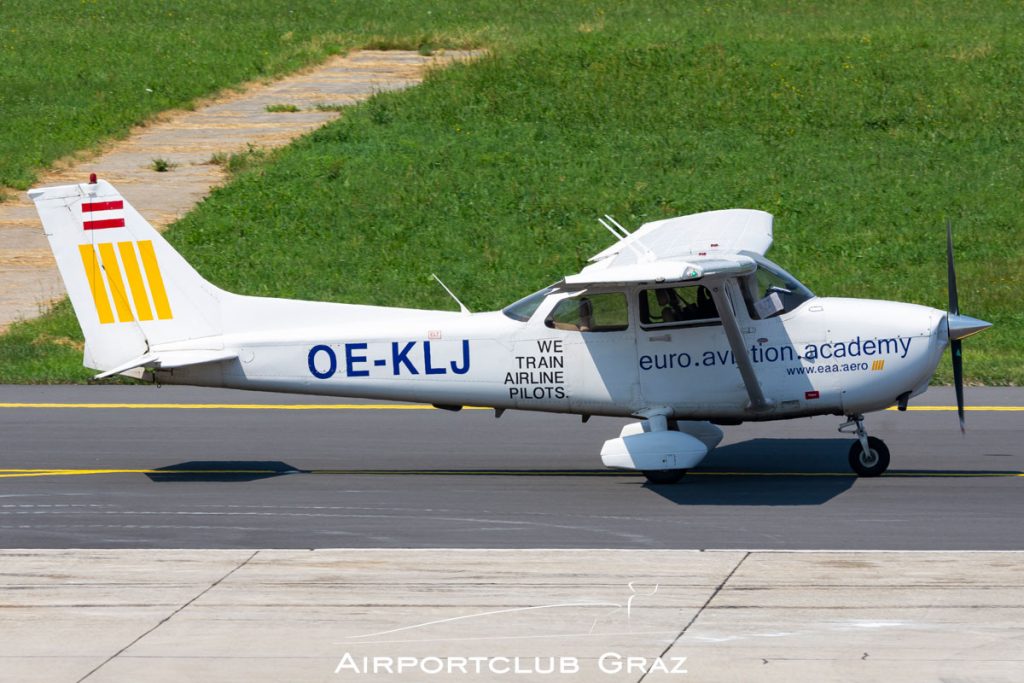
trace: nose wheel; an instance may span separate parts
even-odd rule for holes
[[[890,453],[884,442],[880,438],[868,436],[864,428],[862,415],[850,416],[849,421],[840,426],[839,431],[843,433],[856,433],[857,439],[851,446],[848,459],[851,468],[859,477],[878,477],[886,471],[890,462]]]

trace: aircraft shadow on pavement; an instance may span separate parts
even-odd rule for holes
[[[696,471],[720,472],[793,473],[803,475],[821,473],[853,475],[848,462],[848,453],[853,439],[832,438],[828,439],[781,439],[759,438],[719,447],[712,451],[700,464]]]
[[[164,483],[175,482],[245,482],[297,473],[301,471],[281,461],[190,461],[158,468],[146,475],[154,482]]]
[[[648,489],[679,505],[780,506],[821,505],[851,488],[857,479],[849,468],[847,457],[850,441],[842,439],[756,439],[717,448],[691,473],[676,485],[644,485]]]

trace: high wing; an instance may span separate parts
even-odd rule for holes
[[[750,257],[742,254],[717,254],[713,256],[700,256],[683,259],[669,259],[619,265],[610,265],[605,261],[590,265],[577,274],[565,277],[564,284],[571,286],[580,286],[596,284],[629,284],[668,283],[702,279],[714,276],[724,277],[745,275],[754,272],[757,263]]]
[[[700,255],[713,252],[741,253],[745,252],[764,255],[772,243],[772,215],[763,211],[747,209],[727,209],[682,216],[644,224],[632,234],[591,258],[592,263],[610,261],[616,265],[624,265],[638,260],[640,254],[649,255],[658,260]]]
[[[755,271],[756,263],[750,255],[764,255],[772,243],[772,215],[762,211],[746,209],[728,209],[701,213],[648,223],[591,258],[590,264],[579,273],[565,278],[565,285],[578,286],[593,284],[671,282],[700,279],[712,276],[740,276]]]

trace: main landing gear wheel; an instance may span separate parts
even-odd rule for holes
[[[650,470],[642,472],[650,484],[661,485],[666,485],[678,483],[683,478],[687,471],[686,469],[672,469],[668,470]]]
[[[865,477],[877,477],[886,471],[890,462],[890,454],[888,448],[882,440],[876,437],[867,437],[869,451],[865,452],[860,440],[853,441],[849,453],[849,465],[858,476]]]

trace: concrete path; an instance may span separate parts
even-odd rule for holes
[[[192,110],[168,113],[134,132],[125,140],[112,143],[107,151],[91,159],[67,163],[40,178],[37,187],[86,181],[92,171],[118,186],[141,213],[159,229],[183,215],[207,195],[210,189],[226,180],[223,168],[210,162],[214,154],[242,151],[249,145],[260,148],[279,147],[341,115],[337,110],[319,110],[316,105],[349,105],[367,98],[376,92],[405,88],[420,82],[429,68],[472,57],[471,52],[447,51],[428,56],[406,51],[361,51],[331,59],[322,65],[268,84],[254,84],[243,93],[227,95]],[[38,316],[65,293],[32,202],[23,194],[0,205],[0,333],[13,321]],[[268,105],[295,105],[299,112],[267,112]],[[163,159],[173,164],[169,172],[155,172],[154,159]]]
[[[950,553],[547,550],[93,551],[0,551],[0,679],[23,681],[409,681],[815,681],[1024,681],[1024,555],[1012,552]]]

